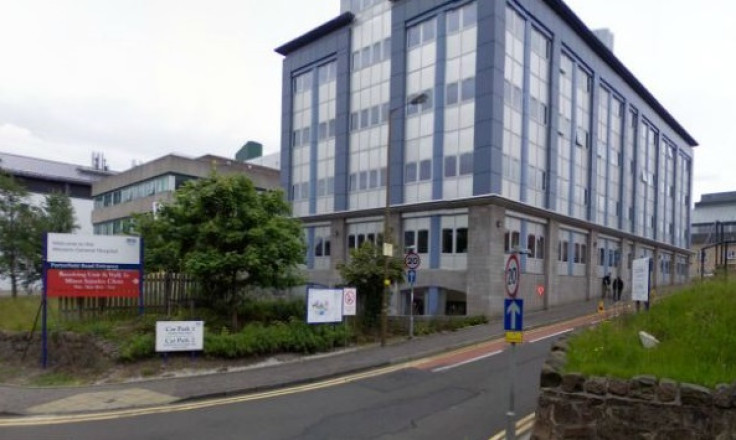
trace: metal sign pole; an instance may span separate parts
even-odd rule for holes
[[[516,359],[516,343],[512,342],[511,345],[511,352],[509,358],[509,410],[507,413],[507,417],[506,440],[516,440],[515,423],[515,381]]]
[[[413,339],[414,335],[414,317],[413,313],[414,295],[414,283],[411,283],[410,292],[410,302],[409,306],[410,310],[409,336],[410,339]]]

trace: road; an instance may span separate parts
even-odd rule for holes
[[[206,438],[231,439],[486,439],[505,428],[509,399],[508,345],[500,339],[439,356],[417,361],[384,374],[361,374],[324,384],[315,384],[294,389],[215,401],[177,405],[99,420],[91,420],[92,416],[67,423],[0,428],[0,438],[7,440],[63,439],[90,440],[202,439]],[[570,323],[564,323],[527,333],[527,342],[517,345],[516,419],[535,411],[540,369],[555,335],[570,329]]]

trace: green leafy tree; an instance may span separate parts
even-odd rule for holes
[[[30,202],[28,192],[11,176],[0,172],[0,277],[10,279],[12,297],[16,297],[20,287],[29,292],[31,287],[41,279],[42,270],[43,236],[45,232],[72,232],[79,227],[74,223],[74,212],[69,196],[57,193],[47,195],[41,207],[35,206]]]
[[[26,261],[21,276],[21,283],[24,289],[30,292],[31,287],[41,280],[43,260],[43,241],[45,233],[72,233],[81,227],[75,222],[75,212],[69,196],[59,192],[54,192],[46,195],[40,208],[32,208],[33,212],[28,222],[27,234],[30,241],[31,251],[26,257]]]
[[[379,322],[381,311],[381,301],[384,288],[386,258],[389,258],[388,265],[388,279],[393,283],[403,281],[403,262],[399,258],[383,256],[381,247],[367,241],[357,249],[350,250],[350,259],[347,263],[338,265],[338,269],[345,283],[356,288],[358,293],[359,314],[363,325],[369,328],[374,328]]]
[[[237,310],[252,287],[269,287],[282,288],[297,285],[304,281],[297,266],[303,262],[306,248],[300,222],[290,216],[290,209],[281,191],[257,192],[251,181],[244,175],[218,175],[214,173],[207,178],[188,182],[177,191],[173,201],[162,206],[156,216],[140,217],[136,218],[136,229],[144,239],[146,267],[168,271],[180,270],[194,276],[200,281],[206,298],[216,307],[231,312],[233,329],[239,328]]]
[[[33,254],[34,241],[32,237],[38,222],[37,210],[32,207],[27,201],[28,194],[26,190],[10,176],[0,172],[0,277],[10,280],[12,298],[16,298],[21,284],[23,272],[27,269],[29,256]]]

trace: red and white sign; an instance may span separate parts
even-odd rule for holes
[[[543,296],[545,289],[543,285],[537,285],[537,292],[539,296]]]
[[[47,296],[52,297],[76,297],[91,296],[102,297],[109,296],[138,298],[139,294],[140,275],[138,270],[98,270],[76,269],[47,269]]]
[[[505,282],[505,287],[507,295],[511,298],[515,298],[518,291],[520,278],[520,268],[518,256],[515,254],[511,254],[507,261],[504,274]]]
[[[352,316],[356,315],[357,303],[357,290],[354,288],[343,288],[343,316]]]
[[[96,235],[88,236],[72,234],[50,233],[46,236],[45,250],[45,292],[48,297],[140,297],[142,290],[142,256],[141,241],[139,237],[123,236],[104,236]]]

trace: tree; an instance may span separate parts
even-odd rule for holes
[[[358,294],[358,303],[361,307],[359,311],[363,324],[368,328],[373,328],[378,324],[382,306],[381,301],[384,288],[384,271],[385,259],[389,257],[389,269],[388,276],[391,283],[403,282],[403,261],[397,258],[384,256],[380,247],[366,240],[358,249],[351,250],[349,263],[339,264],[338,268],[344,281],[348,285],[356,287]]]
[[[26,257],[21,277],[21,283],[25,290],[30,292],[32,286],[40,281],[43,273],[43,242],[45,233],[72,233],[81,227],[75,222],[75,212],[69,196],[60,192],[53,192],[46,195],[40,208],[32,207],[33,213],[28,222],[27,233],[27,239],[31,242],[30,252]]]
[[[42,207],[45,221],[44,228],[46,232],[67,233],[72,233],[81,227],[75,221],[75,212],[69,196],[59,192],[54,192],[46,196]]]
[[[72,232],[79,227],[74,222],[74,211],[68,195],[57,193],[47,195],[41,207],[35,206],[30,201],[28,192],[11,176],[0,172],[0,277],[10,279],[12,296],[16,298],[20,286],[30,293],[31,287],[41,279],[43,256],[43,237],[45,232]]]
[[[28,195],[27,191],[9,175],[0,172],[0,277],[10,279],[12,297],[16,299],[21,278],[21,274],[24,270],[28,258],[32,251],[34,244],[31,238],[37,224],[36,211],[26,200]]]
[[[296,265],[303,263],[306,249],[300,222],[290,217],[290,209],[281,191],[257,192],[251,181],[244,175],[218,175],[214,173],[206,178],[188,182],[176,192],[173,202],[163,205],[156,215],[136,218],[136,229],[144,239],[146,264],[154,268],[166,270],[181,270],[194,276],[199,280],[206,298],[215,306],[231,312],[233,330],[238,328],[237,309],[252,287],[270,287],[281,288],[297,285],[303,281]]]

